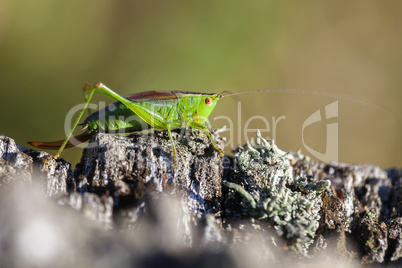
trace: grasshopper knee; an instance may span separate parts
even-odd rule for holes
[[[98,82],[93,86],[98,89],[102,89],[106,87],[105,86],[102,82]]]

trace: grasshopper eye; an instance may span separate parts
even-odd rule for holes
[[[209,106],[212,104],[212,99],[209,97],[205,99],[205,103],[208,107]]]

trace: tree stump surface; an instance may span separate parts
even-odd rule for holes
[[[139,267],[204,267],[216,266],[227,267],[264,267],[268,264],[287,266],[298,264],[354,265],[358,264],[385,265],[402,265],[402,173],[400,169],[383,170],[370,164],[320,163],[297,152],[284,152],[257,133],[256,142],[237,147],[233,155],[222,158],[202,131],[189,131],[179,130],[173,133],[177,155],[177,168],[174,167],[172,147],[166,131],[149,134],[135,134],[125,137],[99,133],[92,138],[74,171],[71,164],[61,159],[54,160],[45,152],[39,152],[19,146],[9,137],[0,136],[0,229],[1,266],[45,266],[78,267],[96,263],[100,266]],[[224,142],[218,135],[218,131],[213,131],[213,136],[222,150]]]

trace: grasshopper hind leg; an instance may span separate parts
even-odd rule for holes
[[[75,122],[72,128],[64,141],[54,156],[53,155],[54,159],[55,159],[59,158],[62,152],[68,143],[73,134],[74,131],[78,125],[80,120],[82,117],[85,111],[88,107],[90,101],[92,97],[95,92],[95,89],[91,89],[90,93],[87,96],[85,92],[85,96],[86,100],[83,110],[80,113]]]
[[[84,96],[85,102],[85,103],[89,102],[92,97],[91,92],[87,93],[93,89],[91,88],[89,88],[88,84],[85,84],[82,88]],[[87,106],[88,115],[89,117],[92,113],[92,110],[88,107]]]

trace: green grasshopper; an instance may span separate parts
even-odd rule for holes
[[[209,93],[174,91],[148,91],[133,94],[127,98],[122,97],[102,83],[99,82],[94,85],[85,84],[83,88],[86,100],[85,104],[82,110],[65,140],[49,142],[27,142],[32,146],[43,149],[59,150],[52,158],[57,159],[65,148],[69,148],[86,141],[100,131],[109,132],[123,131],[130,132],[143,130],[143,125],[136,120],[126,120],[134,115],[136,115],[150,126],[155,129],[167,130],[172,147],[175,167],[177,166],[176,155],[176,150],[171,132],[172,129],[181,128],[183,121],[192,128],[203,130],[209,138],[221,157],[223,157],[223,153],[217,145],[206,125],[206,121],[220,99],[224,97],[241,94],[261,92],[307,93],[299,90],[267,89],[247,91],[232,93],[224,91],[219,94]],[[72,135],[89,104],[92,97],[95,92],[97,92],[118,101],[110,105],[103,109],[88,116],[82,124],[81,130],[85,130],[85,132],[72,138]],[[86,94],[87,90],[91,93]]]
[[[32,146],[43,149],[58,149],[57,153],[53,156],[56,160],[65,148],[69,148],[86,141],[100,131],[108,132],[119,131],[123,130],[129,132],[142,130],[142,125],[136,120],[125,120],[135,114],[153,128],[156,129],[167,130],[172,147],[174,160],[174,165],[177,166],[176,155],[176,151],[171,132],[172,129],[181,128],[183,121],[190,127],[204,131],[211,141],[214,147],[223,158],[223,153],[218,147],[206,125],[206,121],[216,105],[217,101],[223,97],[223,92],[219,94],[212,94],[193,92],[171,91],[149,91],[134,94],[127,98],[122,97],[106,86],[99,82],[94,85],[85,84],[83,88],[84,92],[90,91],[89,95],[85,94],[86,102],[83,109],[79,115],[70,132],[65,140],[50,142],[27,142]],[[82,128],[85,132],[70,139],[82,116],[87,108],[92,96],[96,92],[118,101],[110,105],[105,108],[90,115],[82,124]],[[101,115],[104,120],[100,120]]]
[[[213,146],[219,153],[220,157],[223,157],[223,153],[218,147],[215,141],[207,127],[207,120],[219,100],[224,97],[242,94],[265,92],[295,93],[298,94],[317,95],[353,101],[376,106],[383,109],[393,116],[399,127],[399,120],[395,114],[387,108],[363,99],[337,94],[326,92],[306,90],[290,89],[266,89],[246,91],[231,93],[224,91],[218,94],[213,94],[194,92],[172,91],[148,91],[134,94],[126,98],[119,95],[102,83],[99,82],[94,85],[84,85],[83,89],[85,93],[86,102],[82,110],[65,140],[50,142],[27,142],[32,146],[43,149],[54,149],[59,151],[52,157],[57,159],[65,148],[69,148],[86,141],[100,131],[109,132],[123,131],[128,132],[138,131],[143,129],[143,125],[137,120],[130,120],[134,114],[150,126],[155,129],[167,130],[172,147],[174,162],[174,166],[177,167],[176,150],[171,132],[172,129],[180,128],[184,122],[190,127],[204,131],[211,141]],[[96,92],[116,100],[116,102],[99,111],[89,115],[82,124],[82,128],[85,132],[72,138],[73,133],[89,104],[92,96]],[[87,90],[91,93],[86,94]]]

